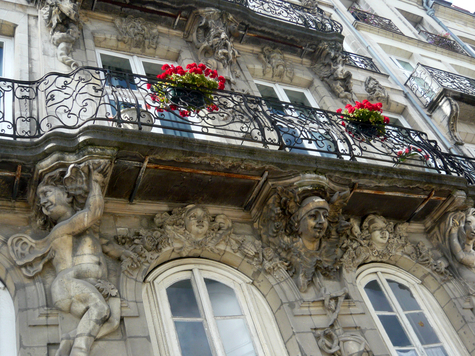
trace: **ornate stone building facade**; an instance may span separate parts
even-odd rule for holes
[[[16,0],[0,2],[1,77],[0,91],[0,356],[129,356],[133,355],[186,356],[475,355],[475,127],[475,16],[444,1],[398,0],[388,3],[377,0],[251,1],[193,1]],[[192,63],[201,63],[204,73],[218,72],[226,82],[225,90],[173,84],[157,78],[168,64],[181,71]],[[359,122],[337,109],[360,110],[366,101],[382,103],[385,123]]]

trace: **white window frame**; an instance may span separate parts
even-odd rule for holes
[[[16,342],[17,340],[16,334],[15,313],[14,306],[12,298],[10,294],[2,282],[0,280],[0,356],[17,356],[17,346]]]
[[[3,42],[3,46],[4,50],[3,53],[3,60],[2,77],[5,78],[11,78],[13,77],[14,69],[14,46],[13,39],[9,37],[1,36],[0,37],[0,42]]]
[[[391,342],[364,289],[365,285],[373,280],[379,280],[384,290],[384,286],[387,278],[402,284],[409,288],[422,309],[424,313],[449,355],[459,355],[468,356],[469,354],[449,320],[441,307],[430,292],[422,285],[421,281],[412,275],[396,267],[380,263],[363,266],[358,272],[357,281],[356,279],[358,289],[377,327],[379,332],[392,356],[398,356]],[[411,328],[404,324],[403,320],[399,315],[401,308],[399,304],[396,306],[393,299],[386,294],[391,305],[398,315],[404,330],[411,339],[411,341],[418,340]],[[427,355],[418,348],[417,343],[414,343],[415,350],[421,355]],[[382,278],[385,283],[381,283]]]
[[[255,351],[258,356],[288,355],[273,314],[267,302],[252,284],[252,280],[230,267],[214,261],[192,258],[172,261],[156,269],[148,276],[144,285],[144,301],[154,354],[162,356],[175,356],[180,355],[178,340],[167,297],[166,288],[178,281],[193,275],[197,281],[201,276],[214,279],[230,287],[235,291],[249,328]],[[219,338],[218,331],[211,321],[208,325],[211,338]],[[215,356],[225,356],[224,349],[217,347]],[[204,315],[211,313],[211,305],[204,304]],[[197,288],[202,289],[203,285],[197,284]]]

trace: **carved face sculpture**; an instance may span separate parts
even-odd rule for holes
[[[374,217],[370,222],[368,229],[370,233],[371,240],[376,248],[381,250],[384,249],[389,238],[389,233],[386,228],[387,227],[386,223],[382,218]]]
[[[475,211],[470,210],[472,213],[469,212],[466,217],[466,220],[464,225],[464,229],[466,236],[467,241],[471,242],[475,241],[475,214],[474,216]]]
[[[303,243],[308,250],[318,250],[320,247],[320,240],[325,234],[328,225],[327,216],[328,218],[329,208],[328,203],[323,199],[319,197],[309,197],[303,201],[298,212],[299,224],[299,232]]]
[[[203,209],[199,207],[193,207],[185,213],[184,221],[186,230],[197,239],[201,239],[205,237],[209,227],[209,214]]]
[[[71,203],[72,198],[68,196],[68,195],[64,188],[50,185],[47,185],[38,187],[37,193],[40,200],[40,204],[43,212],[46,216],[50,217],[53,221],[58,222],[66,219],[70,217],[74,212]]]

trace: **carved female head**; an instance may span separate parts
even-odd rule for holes
[[[365,220],[363,224],[363,228],[369,232],[369,236],[372,242],[374,247],[375,247],[379,250],[383,250],[385,248],[389,238],[388,224],[385,218],[381,216],[377,215],[369,215]]]
[[[201,239],[205,237],[208,231],[211,217],[207,209],[199,206],[192,205],[187,207],[184,216],[184,222],[186,231],[187,231],[197,239]]]
[[[320,246],[320,240],[324,235],[328,226],[328,222],[329,206],[326,200],[317,196],[314,196],[304,199],[297,213],[298,231],[306,248],[310,250],[318,250]]]

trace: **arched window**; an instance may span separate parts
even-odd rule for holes
[[[251,285],[251,280],[227,266],[211,261],[195,259],[189,259],[171,262],[155,270],[147,280],[152,283],[146,283],[144,300],[150,311],[147,315],[156,355],[203,356],[255,356],[287,355],[273,315],[263,296]]]
[[[8,291],[2,282],[0,280],[0,356],[17,356],[15,318],[14,306],[13,301]]]
[[[464,355],[468,354],[440,306],[434,298],[416,278],[399,269],[377,265],[364,270],[358,277],[358,286],[381,334],[393,356],[435,356]]]

